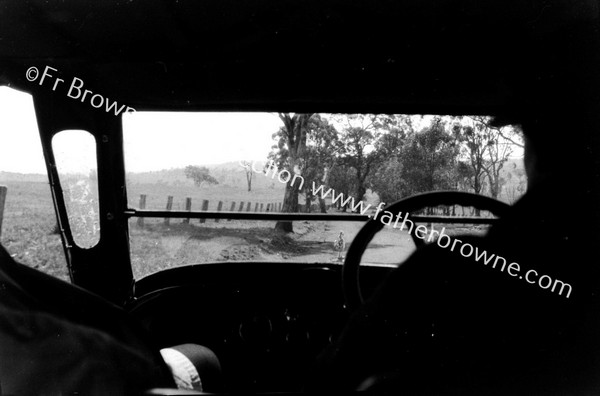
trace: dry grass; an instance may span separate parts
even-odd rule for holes
[[[0,180],[0,184],[6,185],[8,189],[0,242],[17,261],[67,281],[69,277],[64,253],[59,234],[56,233],[56,217],[51,198],[49,183],[35,182],[8,182],[4,183]]]

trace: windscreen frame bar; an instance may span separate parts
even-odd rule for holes
[[[245,212],[221,211],[182,211],[148,210],[129,209],[124,212],[125,217],[130,218],[170,218],[193,219],[220,219],[243,220],[276,221],[301,221],[305,220],[320,221],[367,221],[371,219],[372,215],[343,213],[337,214],[309,213],[267,213]],[[410,215],[411,220],[418,223],[442,223],[465,224],[494,224],[500,219],[494,218],[467,216],[452,216]]]

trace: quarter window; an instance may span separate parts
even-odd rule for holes
[[[90,133],[80,130],[68,130],[56,134],[52,141],[52,146],[65,202],[70,226],[74,241],[79,247],[90,248],[98,243],[100,234],[97,172],[96,149],[95,139]]]

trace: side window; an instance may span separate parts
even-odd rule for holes
[[[55,214],[37,126],[32,96],[6,87],[0,87],[0,187],[0,194],[5,197],[4,206],[0,196],[0,243],[17,261],[64,280],[70,280]]]
[[[94,138],[90,133],[80,130],[61,131],[52,138],[52,147],[67,210],[68,219],[75,243],[81,248],[90,248],[97,244],[100,236],[96,149],[96,143]]]

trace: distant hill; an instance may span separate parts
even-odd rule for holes
[[[127,173],[127,182],[129,186],[137,185],[142,186],[159,185],[181,187],[194,187],[193,181],[185,177],[184,168],[173,168],[155,171],[132,173]],[[219,187],[228,187],[245,190],[247,185],[245,171],[236,160],[220,164],[203,165],[210,169],[210,174],[219,181]],[[519,186],[524,182],[524,169],[523,158],[519,159],[511,159],[504,164],[501,175],[506,181],[501,193],[500,199],[509,202],[513,201],[520,195]],[[49,183],[46,174],[28,174],[0,171],[0,185],[15,182],[30,182]],[[271,173],[267,176],[261,173],[254,173],[251,188],[263,191],[274,189],[278,191],[284,189],[284,184],[279,182],[276,175],[273,179]],[[256,168],[263,165],[259,160]]]
[[[194,186],[193,181],[185,176],[184,168],[173,168],[164,170],[145,172],[127,173],[127,178],[128,184],[158,184],[180,186]],[[220,164],[198,165],[207,167],[210,171],[210,174],[218,180],[220,185],[230,187],[244,186],[247,184],[245,170],[237,161],[233,161]],[[277,188],[277,184],[283,184],[278,181],[276,175],[273,179],[271,172],[268,177],[261,173],[253,173],[252,188]],[[263,164],[259,162],[256,167],[257,169]]]
[[[45,174],[27,174],[12,172],[8,172],[0,171],[0,184],[4,183],[15,182],[39,182],[48,183],[48,176]]]
[[[143,172],[128,172],[126,177],[129,184],[154,184],[184,186],[194,186],[193,181],[185,176],[184,168],[173,168],[155,171]],[[237,187],[241,185],[246,185],[246,179],[245,170],[241,167],[237,161],[233,161],[220,164],[200,165],[209,168],[210,174],[218,180],[220,185],[233,187]],[[0,184],[14,182],[39,182],[48,183],[48,178],[46,174],[28,174],[13,172],[8,172],[0,171]],[[254,173],[251,186],[259,188],[279,188],[275,185],[278,184],[277,177],[271,178],[271,173],[268,177],[261,173]],[[257,169],[263,164],[259,162]]]

